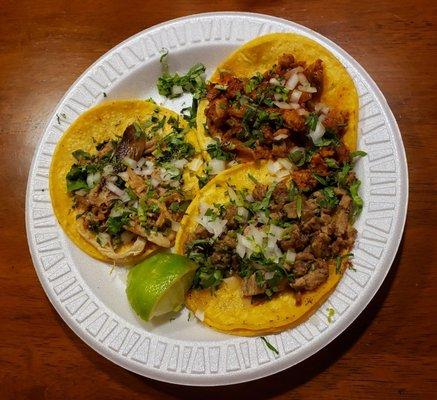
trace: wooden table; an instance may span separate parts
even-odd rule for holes
[[[207,7],[197,0],[173,1],[162,0],[114,1],[20,1],[0,0],[0,296],[0,399],[111,399],[183,398],[198,399],[244,398],[343,399],[397,398],[434,399],[437,392],[436,321],[437,273],[436,228],[437,90],[436,80],[437,64],[436,1],[378,1],[373,3],[340,1],[252,1],[224,0]],[[194,13],[219,10],[253,11],[284,17],[307,26],[335,41],[353,56],[372,76],[384,93],[398,121],[407,151],[410,177],[410,199],[408,217],[402,244],[387,279],[370,305],[345,333],[319,353],[299,365],[274,376],[255,382],[220,388],[188,388],[152,381],[119,368],[90,349],[66,326],[51,306],[38,281],[28,252],[24,223],[25,188],[31,157],[51,112],[68,87],[99,56],[124,39],[143,29],[166,20]]]

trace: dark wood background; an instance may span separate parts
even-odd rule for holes
[[[215,2],[163,0],[19,1],[0,0],[0,399],[145,399],[149,398],[166,399],[180,398],[201,399],[242,398],[314,399],[433,399],[437,394],[436,306],[437,288],[436,219],[437,99],[436,93],[437,53],[436,25],[437,1],[265,1],[224,0]],[[90,349],[66,326],[51,306],[38,281],[28,252],[24,223],[25,188],[31,157],[51,112],[69,86],[97,58],[122,40],[146,28],[169,19],[200,12],[222,10],[254,11],[283,17],[307,26],[335,41],[353,56],[369,72],[385,95],[398,121],[406,149],[409,166],[410,194],[408,217],[402,244],[387,279],[372,302],[347,331],[319,353],[299,365],[271,377],[254,382],[221,388],[189,388],[152,381],[119,368]]]

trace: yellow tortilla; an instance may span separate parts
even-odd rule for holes
[[[82,250],[89,255],[102,261],[113,262],[114,260],[105,256],[79,234],[75,211],[72,208],[72,200],[66,188],[66,176],[75,160],[71,153],[79,148],[87,152],[94,153],[96,143],[122,136],[126,127],[136,121],[140,122],[149,118],[158,107],[159,114],[171,117],[179,118],[181,127],[187,127],[186,122],[173,111],[158,106],[150,101],[138,100],[117,100],[103,103],[92,108],[78,117],[61,138],[56,147],[52,160],[49,180],[51,200],[55,214],[64,231],[73,242]],[[195,172],[187,171],[183,173],[184,189],[190,198],[198,192],[198,182]],[[143,253],[137,256],[122,258],[115,261],[120,264],[133,263],[143,259],[158,247],[148,242]],[[199,147],[195,132],[191,130],[186,135],[187,141],[191,143],[199,153]],[[168,133],[169,127],[165,125],[163,134]],[[126,251],[127,249],[120,248],[119,253]],[[195,157],[200,158],[200,153]]]
[[[217,83],[221,71],[226,71],[235,76],[250,78],[258,72],[263,73],[271,68],[283,54],[290,53],[299,61],[304,61],[309,65],[318,59],[323,60],[324,70],[323,88],[320,102],[324,103],[330,108],[349,112],[349,118],[348,127],[343,137],[344,143],[351,149],[355,149],[357,144],[357,129],[359,104],[358,95],[353,80],[345,68],[333,54],[320,44],[306,37],[293,33],[272,33],[252,40],[240,47],[221,63],[212,75],[210,80]],[[202,100],[199,105],[197,116],[197,133],[200,146],[204,151],[211,139],[205,130],[206,118],[204,112],[207,105],[207,100]],[[205,157],[210,160],[209,155]]]
[[[327,281],[314,291],[304,293],[301,298],[301,304],[297,306],[295,297],[291,291],[282,292],[270,300],[255,305],[243,296],[241,278],[230,278],[225,280],[214,293],[209,289],[190,291],[186,298],[186,306],[197,315],[203,315],[203,322],[215,329],[230,334],[248,336],[260,335],[277,332],[296,325],[300,323],[311,315],[325,300],[335,288],[342,275],[335,272],[335,263],[331,263],[329,277]],[[198,194],[187,209],[187,213],[181,223],[181,228],[178,233],[176,239],[175,249],[178,254],[184,254],[185,247],[190,235],[196,230],[200,203],[212,204],[217,203],[226,203],[229,199],[227,193],[227,184],[235,185],[239,189],[247,188],[252,191],[255,185],[248,176],[248,172],[255,177],[258,182],[265,184],[271,184],[273,179],[268,170],[268,161],[262,161],[257,163],[247,163],[233,167],[222,173],[209,182]]]

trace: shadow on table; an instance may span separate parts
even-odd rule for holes
[[[299,364],[271,376],[254,381],[233,385],[217,387],[189,387],[160,382],[145,378],[120,368],[116,370],[114,364],[93,352],[81,341],[77,341],[75,335],[66,325],[62,324],[67,334],[80,349],[96,366],[100,370],[107,374],[111,380],[117,381],[120,386],[124,386],[128,391],[145,394],[153,392],[167,395],[169,398],[196,399],[212,399],[235,398],[243,399],[248,398],[252,400],[269,398],[291,390],[309,381],[327,369],[347,352],[359,339],[377,315],[389,292],[397,272],[402,253],[403,243],[402,239],[397,255],[389,272],[380,289],[366,308],[361,314],[343,333],[324,348]]]

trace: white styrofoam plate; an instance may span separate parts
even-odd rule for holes
[[[74,332],[92,348],[118,365],[142,375],[158,380],[187,385],[224,385],[257,379],[277,372],[296,364],[318,351],[340,334],[363,310],[379,288],[390,267],[400,243],[406,215],[408,195],[407,165],[400,132],[388,104],[372,79],[354,59],[328,39],[304,27],[288,21],[259,14],[226,12],[195,15],[170,21],[147,29],[126,40],[101,57],[72,85],[56,108],[36,149],[29,174],[26,202],[26,223],[29,246],[36,271],[46,294],[57,311]],[[335,291],[311,318],[297,327],[267,338],[279,351],[279,355],[273,354],[259,338],[236,337],[218,333],[204,326],[194,319],[188,320],[186,310],[174,321],[163,320],[147,323],[141,321],[129,307],[125,294],[126,269],[118,269],[90,258],[74,246],[60,228],[53,213],[48,188],[49,166],[56,143],[74,119],[85,110],[105,100],[104,92],[108,99],[152,97],[177,111],[190,103],[189,97],[167,102],[157,94],[156,81],[160,74],[159,52],[163,48],[170,49],[170,70],[184,72],[195,62],[205,63],[208,75],[222,59],[239,45],[259,35],[284,31],[297,32],[319,42],[337,56],[353,77],[360,97],[359,146],[369,154],[358,163],[357,172],[362,182],[362,194],[365,204],[363,212],[356,224],[358,236],[354,251],[354,270],[348,270]],[[328,323],[327,308],[335,309],[334,319]]]

